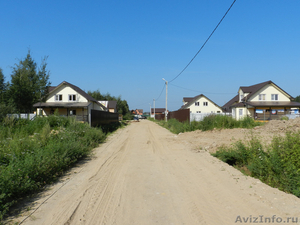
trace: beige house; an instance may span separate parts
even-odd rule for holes
[[[47,116],[53,114],[57,109],[60,116],[74,116],[77,120],[91,123],[91,110],[107,111],[107,108],[78,87],[65,81],[55,87],[49,87],[49,94],[45,102],[39,102],[33,105],[34,108],[37,108],[37,115],[42,115]]]
[[[237,95],[223,106],[223,110],[226,112],[231,112],[233,117],[238,120],[248,116],[252,117],[256,119],[263,120],[279,119],[282,115],[290,114],[292,108],[300,108],[300,103],[292,101],[293,97],[283,90],[278,86],[271,81],[265,82],[250,86],[241,86],[238,91]]]
[[[190,109],[190,113],[220,113],[222,112],[222,108],[208,98],[202,94],[192,98],[188,97],[183,98],[183,106],[179,109]]]

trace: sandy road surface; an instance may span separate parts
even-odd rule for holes
[[[112,135],[107,142],[96,149],[94,158],[75,170],[64,180],[51,187],[36,203],[32,210],[52,194],[54,194],[27,219],[21,224],[91,224],[143,225],[152,224],[185,224],[189,225],[202,224],[214,225],[237,224],[246,224],[255,223],[255,217],[259,217],[257,221],[266,221],[266,224],[276,224],[276,220],[282,224],[300,224],[300,200],[294,196],[282,192],[263,184],[259,180],[244,176],[238,171],[215,158],[205,151],[201,152],[191,151],[189,144],[181,140],[165,129],[149,121],[140,121],[132,124]],[[298,217],[299,223],[291,223],[297,219]],[[19,222],[26,217],[18,218]],[[270,216],[271,222],[267,222]]]

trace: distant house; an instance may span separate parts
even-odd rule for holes
[[[37,109],[37,114],[47,116],[53,114],[57,110],[59,115],[64,116],[74,116],[77,120],[91,123],[90,119],[91,117],[91,110],[108,111],[106,107],[101,104],[96,100],[89,95],[78,87],[65,81],[55,87],[49,87],[49,94],[45,102],[38,102],[32,106]]]
[[[190,113],[220,113],[222,112],[222,108],[215,103],[204,95],[202,94],[199,95],[194,97],[184,97],[183,100],[183,106],[179,109],[190,109]]]
[[[241,86],[238,90],[238,94],[224,105],[223,108],[224,112],[231,112],[233,117],[238,120],[248,116],[252,117],[256,119],[266,120],[277,119],[284,115],[289,114],[292,108],[300,108],[300,102],[293,102],[293,97],[271,81],[267,81],[262,83],[261,83],[250,86]]]
[[[117,113],[118,112],[117,107],[117,101],[97,101],[107,108],[109,112],[113,113]]]
[[[151,116],[154,115],[154,109],[155,111],[156,116],[157,115],[161,114],[165,114],[165,110],[166,112],[165,108],[154,108],[156,109],[152,108],[151,109]]]

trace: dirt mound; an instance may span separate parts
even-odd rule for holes
[[[227,146],[239,140],[247,141],[254,136],[260,139],[263,144],[267,145],[271,143],[273,137],[278,136],[284,136],[288,131],[294,132],[298,132],[300,129],[300,118],[297,118],[286,121],[284,120],[274,120],[267,122],[261,126],[255,127],[252,129],[239,128],[231,129],[223,129],[221,130],[215,129],[211,131],[207,131],[203,132],[199,130],[185,133],[181,133],[176,136],[180,141],[184,141],[191,147],[196,151],[208,151],[214,153],[219,147],[223,145]]]

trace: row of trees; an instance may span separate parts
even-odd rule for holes
[[[40,68],[31,56],[30,50],[28,51],[27,56],[12,67],[11,82],[5,82],[5,77],[1,68],[0,69],[0,119],[10,113],[28,113],[32,112],[33,108],[33,104],[41,100],[43,101],[47,96],[48,92],[48,88],[51,84],[49,80],[49,71],[47,71],[47,57],[44,57],[40,66]]]

